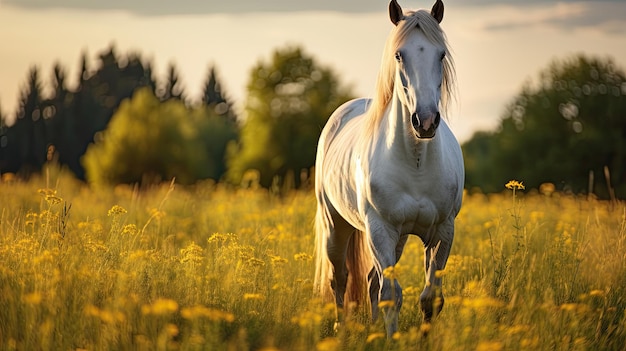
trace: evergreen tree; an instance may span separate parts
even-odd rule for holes
[[[89,74],[88,61],[88,56],[87,52],[84,51],[81,53],[80,64],[81,67],[79,71],[79,75],[77,80],[78,82],[78,86],[77,90],[79,90],[80,91],[83,86],[85,82],[89,77],[90,73]]]
[[[7,152],[8,142],[8,138],[6,134],[7,130],[6,122],[6,118],[4,114],[2,109],[2,105],[0,103],[0,176],[7,167],[7,158],[8,154]]]
[[[232,104],[227,100],[221,84],[218,79],[215,66],[211,66],[203,89],[202,100],[201,99],[202,104],[213,110],[218,115],[232,122],[236,122],[236,116],[234,112]]]
[[[66,106],[70,103],[68,100],[71,96],[66,87],[65,80],[65,71],[58,62],[53,66],[53,73],[52,82],[53,92],[51,98],[43,102],[43,113],[45,122],[50,133],[49,138],[48,152],[47,155],[49,161],[51,156],[57,155],[60,163],[65,164],[69,161],[68,156],[71,154],[70,149],[73,147],[72,142],[74,136],[71,129],[71,121],[68,115]]]
[[[86,150],[88,144],[93,140],[92,124],[91,120],[97,113],[97,106],[93,92],[92,75],[89,66],[87,52],[82,52],[80,60],[80,66],[77,89],[71,95],[71,101],[66,109],[67,117],[67,122],[66,126],[67,130],[72,136],[68,142],[69,148],[60,153],[60,158],[79,179],[84,179],[84,170],[79,160]]]
[[[63,165],[67,165],[78,178],[84,179],[85,175],[81,160],[89,145],[102,138],[103,132],[122,101],[132,97],[136,90],[145,86],[154,94],[156,87],[151,63],[144,64],[136,52],[121,57],[116,54],[115,48],[112,44],[100,54],[94,70],[90,66],[86,51],[81,54],[77,85],[74,91],[68,90],[66,72],[59,64],[54,65],[51,83],[51,96],[43,98],[38,68],[32,68],[29,72],[28,83],[21,93],[19,106],[13,126],[7,127],[4,119],[0,124],[0,172],[17,172],[21,170],[24,176],[39,171],[48,158],[53,158]],[[216,94],[211,95],[210,109],[203,106],[189,113],[207,117],[207,122],[197,129],[207,141],[201,147],[210,157],[212,161],[204,161],[212,171],[206,171],[199,177],[209,177],[219,179],[225,170],[224,151],[229,140],[236,139],[237,131],[231,105],[225,98],[212,68],[210,86]],[[176,67],[170,63],[166,85],[160,95],[161,101],[176,100],[184,103],[185,96]],[[222,116],[217,116],[216,111],[224,111]]]
[[[167,75],[165,84],[163,88],[158,90],[158,96],[161,101],[166,101],[172,99],[176,99],[185,102],[186,97],[185,96],[184,89],[181,82],[179,80],[179,75],[174,63],[169,63],[168,68]]]
[[[14,172],[20,171],[23,175],[27,177],[34,172],[38,171],[44,163],[46,158],[46,143],[47,137],[41,109],[42,97],[42,89],[39,75],[39,71],[37,67],[31,67],[28,74],[28,82],[25,88],[21,93],[19,105],[15,123],[8,134],[9,142],[16,147],[8,152],[14,153],[9,161],[9,171]]]
[[[147,62],[145,65],[143,74],[142,85],[146,85],[150,88],[154,95],[155,93],[156,95],[157,87],[157,83],[153,75],[153,71],[152,64],[151,62]]]
[[[150,68],[146,70],[138,54],[130,54],[126,57],[119,59],[112,45],[99,56],[99,67],[93,74],[89,73],[85,57],[82,62],[81,84],[74,98],[75,102],[72,111],[74,121],[73,125],[76,130],[77,138],[75,145],[75,153],[71,156],[69,161],[70,167],[79,178],[84,178],[84,170],[79,160],[86,151],[89,144],[93,143],[107,126],[111,118],[122,101],[131,97],[136,90],[147,85],[153,92],[155,84]]]

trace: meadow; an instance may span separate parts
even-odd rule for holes
[[[404,288],[404,302],[400,317],[400,331],[387,340],[382,322],[370,323],[365,312],[356,313],[336,335],[331,330],[335,307],[321,302],[313,293],[315,196],[311,190],[292,191],[280,196],[254,186],[244,190],[207,182],[185,187],[169,183],[147,189],[125,186],[93,190],[55,168],[48,168],[44,175],[24,182],[10,180],[0,183],[0,350],[481,350],[623,350],[626,343],[626,204],[554,192],[547,186],[543,192],[504,188],[499,194],[465,193],[463,208],[456,221],[456,235],[448,265],[442,273],[446,306],[433,324],[424,324],[417,303],[424,282],[422,243],[411,237],[402,258],[393,271]]]

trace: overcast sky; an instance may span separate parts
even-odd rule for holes
[[[50,0],[5,0],[4,3],[11,5],[28,8],[56,8],[102,10],[124,10],[139,15],[205,14],[256,12],[297,12],[316,11],[363,12],[378,12],[388,4],[388,0],[173,0],[154,0]],[[562,0],[558,1],[550,0],[446,0],[445,3],[450,5],[475,6],[504,5],[526,6],[539,4],[568,3],[581,2],[576,0]],[[427,7],[433,5],[423,1],[399,2],[418,7]],[[610,2],[623,2],[623,0],[606,0]]]
[[[178,68],[189,96],[198,99],[209,65],[215,64],[227,91],[239,107],[244,104],[245,88],[251,69],[256,62],[268,59],[274,49],[291,44],[300,45],[320,63],[335,69],[342,81],[352,86],[356,94],[367,96],[373,91],[383,45],[391,27],[387,13],[388,0],[294,0],[200,1],[186,0],[166,1],[134,0],[0,0],[0,107],[5,114],[13,114],[19,97],[19,89],[25,84],[29,67],[35,65],[40,68],[45,86],[49,84],[54,62],[59,62],[67,69],[70,85],[75,83],[81,52],[86,51],[94,64],[99,53],[113,43],[120,55],[133,51],[152,61],[158,79],[164,79],[166,66],[172,61]],[[613,58],[622,69],[626,68],[626,1],[456,0],[444,0],[446,8],[442,26],[447,34],[457,66],[459,101],[449,118],[454,131],[461,140],[467,140],[475,130],[495,128],[505,107],[527,80],[533,78],[555,58],[564,58],[576,53]],[[431,8],[433,1],[400,1],[404,9]]]

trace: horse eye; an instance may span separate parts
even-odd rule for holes
[[[395,60],[399,62],[402,61],[402,56],[400,52],[398,50],[395,54]]]
[[[441,56],[440,60],[444,60],[444,59],[446,56],[445,50],[441,55]]]

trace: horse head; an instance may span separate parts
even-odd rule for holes
[[[434,136],[441,119],[441,115],[439,109],[444,79],[445,62],[447,49],[439,24],[443,18],[444,7],[441,0],[437,0],[431,11],[429,17],[410,12],[405,15],[396,0],[392,0],[389,7],[389,16],[397,31],[402,33],[393,53],[396,64],[395,95],[399,98],[410,121],[416,136],[421,139],[430,139]]]

